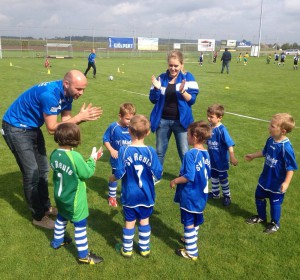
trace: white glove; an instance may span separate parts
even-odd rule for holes
[[[153,74],[151,81],[152,79],[152,83],[155,88],[160,89],[161,87],[160,76],[157,81],[157,79],[156,79],[154,75]]]
[[[93,147],[92,151],[91,156],[95,161],[99,160],[102,156],[103,154],[103,150],[101,146],[98,151],[97,151],[96,147]]]

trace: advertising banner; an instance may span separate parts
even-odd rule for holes
[[[214,51],[215,49],[215,39],[198,39],[198,51],[203,51],[201,52],[210,51]]]
[[[237,42],[237,47],[244,47],[242,48],[249,47],[249,49],[252,45],[253,44],[249,41],[243,40],[244,41]]]
[[[138,43],[137,41],[138,49],[139,50],[153,50],[157,51],[158,49],[158,38],[154,38],[138,37]]]
[[[110,37],[108,38],[109,42],[109,48],[118,49],[134,49],[134,38],[124,38],[114,37]]]

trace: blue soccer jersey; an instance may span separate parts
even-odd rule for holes
[[[229,153],[228,151],[229,147],[236,145],[230,136],[226,128],[223,124],[220,124],[220,125],[212,129],[212,137],[207,140],[208,150],[210,156],[211,164],[211,168],[218,171],[227,171],[229,168]]]
[[[111,123],[105,132],[103,138],[103,143],[108,142],[109,142],[112,147],[116,150],[119,151],[120,147],[125,146],[127,146],[131,144],[131,137],[129,133],[129,130],[127,126],[125,127],[119,125],[118,122],[113,122],[115,123]],[[110,163],[112,167],[112,168],[116,168],[117,164],[117,159],[110,157]]]
[[[188,212],[195,213],[202,213],[205,208],[208,196],[208,181],[210,178],[211,173],[210,160],[209,154],[206,150],[202,150],[193,148],[185,154],[184,157],[179,176],[185,177],[188,181],[187,183],[183,184],[178,184],[176,190],[174,201],[180,204],[180,208]]]
[[[131,208],[142,206],[149,207],[153,206],[155,201],[155,193],[153,176],[159,180],[162,176],[162,167],[158,159],[158,157],[154,148],[146,146],[131,146],[122,146],[119,151],[119,155],[116,170],[114,174],[117,179],[122,179],[121,200],[122,205]]]
[[[265,159],[264,167],[259,179],[259,186],[268,191],[276,193],[281,193],[280,191],[281,185],[284,181],[286,176],[287,171],[292,171],[298,169],[293,148],[291,143],[288,138],[287,138],[280,142],[275,142],[273,138],[269,137],[263,150],[263,154]]]
[[[63,110],[71,110],[72,106],[73,98],[70,97],[68,98],[64,96],[63,82],[61,80],[55,81],[42,83],[34,86],[29,89],[19,96],[9,108],[4,115],[3,120],[15,127],[30,129],[34,129],[40,127],[44,124],[44,118],[43,113],[50,115],[58,115]]]

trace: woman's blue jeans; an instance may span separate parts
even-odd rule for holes
[[[170,137],[171,137],[172,133],[174,134],[178,153],[181,160],[182,161],[185,153],[187,152],[189,148],[187,138],[187,132],[181,125],[179,120],[173,120],[161,119],[158,127],[156,131],[156,150],[158,157],[159,161],[163,167],[165,155],[167,151],[168,146]]]

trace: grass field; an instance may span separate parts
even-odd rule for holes
[[[289,112],[295,117],[297,127],[288,137],[292,140],[297,159],[300,160],[300,113],[299,108],[300,70],[294,72],[292,58],[288,57],[285,67],[265,63],[265,58],[250,58],[247,66],[231,61],[231,75],[220,74],[221,63],[211,64],[206,56],[202,68],[197,63],[197,57],[187,54],[185,68],[194,74],[201,90],[193,109],[195,120],[206,119],[206,108],[213,103],[222,103],[227,111],[223,120],[236,144],[235,151],[239,164],[229,170],[229,178],[232,195],[232,204],[227,208],[223,207],[221,201],[209,201],[205,213],[205,222],[200,229],[198,242],[200,258],[195,262],[180,258],[173,253],[180,245],[178,241],[183,232],[179,214],[179,207],[173,203],[174,192],[169,187],[169,181],[178,174],[180,164],[173,137],[166,156],[163,179],[160,184],[156,185],[157,197],[154,214],[151,218],[152,233],[151,242],[151,255],[149,259],[142,258],[136,250],[132,259],[125,259],[116,252],[115,244],[121,241],[123,222],[121,207],[112,210],[107,203],[107,180],[110,173],[109,155],[106,150],[97,167],[95,174],[87,183],[90,214],[88,221],[89,248],[104,258],[104,263],[95,266],[81,265],[76,263],[77,252],[74,243],[56,251],[48,246],[54,232],[34,227],[31,223],[31,215],[24,200],[21,174],[13,157],[2,138],[0,142],[1,159],[0,164],[0,243],[1,251],[0,279],[190,279],[299,279],[300,271],[299,198],[299,171],[295,173],[282,208],[281,229],[273,235],[264,235],[262,225],[252,226],[248,225],[243,221],[255,212],[254,194],[259,175],[262,169],[263,158],[248,162],[243,160],[244,154],[262,149],[268,136],[268,121],[274,113]],[[103,133],[109,124],[117,119],[119,105],[124,102],[132,102],[136,105],[138,113],[150,116],[152,105],[148,98],[151,74],[157,75],[166,70],[166,58],[145,59],[145,58],[112,59],[97,60],[98,73],[96,79],[92,79],[92,73],[88,73],[89,84],[82,98],[74,102],[73,112],[78,112],[83,102],[103,107],[104,113],[99,121],[81,124],[82,144],[77,150],[87,158],[90,154],[92,147],[101,145]],[[51,74],[47,74],[42,59],[1,59],[0,64],[0,83],[1,93],[0,112],[1,118],[6,109],[19,94],[32,85],[43,81],[61,79],[66,72],[73,68],[85,71],[87,59],[52,60]],[[57,146],[52,137],[45,132],[48,154]],[[155,139],[152,133],[146,140],[147,145],[155,146]],[[53,187],[50,172],[49,177],[49,189],[53,203]],[[67,228],[69,235],[73,237],[73,227],[70,223]],[[113,81],[108,80],[109,75],[115,76]]]

